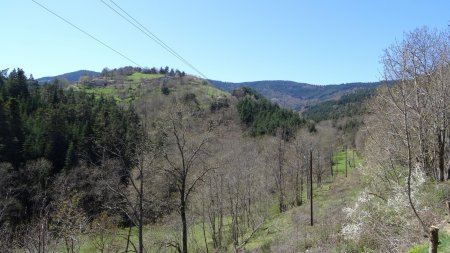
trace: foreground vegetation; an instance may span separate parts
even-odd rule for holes
[[[309,207],[306,194],[302,196],[304,204],[283,213],[279,212],[275,203],[256,231],[249,231],[242,236],[246,243],[241,245],[241,249],[247,252],[258,251],[262,252],[285,251],[303,252],[309,249],[321,249],[321,251],[334,251],[343,252],[352,247],[352,241],[345,241],[340,232],[345,220],[345,214],[342,209],[354,201],[357,195],[363,188],[358,169],[362,162],[361,158],[356,153],[355,164],[349,154],[353,154],[353,150],[348,150],[348,158],[352,164],[348,168],[348,177],[345,176],[345,150],[334,156],[335,165],[334,169],[337,174],[333,177],[329,177],[324,180],[323,185],[314,185],[314,197],[317,201],[315,206],[317,223],[314,227],[309,226]],[[101,232],[97,231],[84,238],[79,246],[79,252],[94,252],[104,248],[111,252],[123,250],[126,240],[128,229],[113,229]],[[144,236],[145,248],[148,252],[177,251],[164,243],[168,236],[176,238],[177,232],[176,227],[172,226],[166,220],[157,224],[144,226]],[[195,222],[189,228],[189,250],[196,252],[205,252],[214,248],[214,243],[209,230],[205,231],[200,217],[197,217]],[[223,230],[224,234],[230,233],[232,228],[232,217],[226,215],[224,219]],[[234,252],[235,248],[232,243],[231,238],[226,238],[224,248],[225,252]],[[137,229],[131,229],[131,236],[133,241],[137,241]],[[337,209],[331,213],[331,209]],[[334,219],[330,225],[330,219]],[[297,238],[306,238],[301,240]]]

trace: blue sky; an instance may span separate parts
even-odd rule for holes
[[[450,1],[387,0],[373,1],[340,0],[316,1],[287,0],[283,1],[263,0],[256,1],[220,0],[167,0],[137,1],[113,0],[198,69],[211,79],[235,82],[262,80],[288,80],[318,84],[331,84],[358,81],[377,81],[381,77],[379,59],[383,50],[406,32],[422,26],[446,30],[450,19]],[[100,71],[105,67],[111,68],[132,65],[130,62],[48,13],[30,0],[2,1],[0,20],[2,25],[0,69],[21,67],[28,73],[38,77],[61,74],[81,69]],[[144,67],[170,66],[196,75],[196,73],[114,13],[99,0],[36,0],[122,53]]]

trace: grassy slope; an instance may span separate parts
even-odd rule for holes
[[[139,82],[143,79],[153,79],[163,77],[165,76],[161,74],[147,74],[136,72],[131,75],[127,77],[127,81],[135,82],[135,83]]]
[[[340,221],[343,217],[342,208],[352,202],[361,189],[361,183],[359,180],[359,171],[355,170],[352,162],[348,169],[348,178],[345,177],[345,152],[343,151],[334,156],[335,164],[333,168],[335,175],[333,179],[329,178],[325,180],[324,184],[320,187],[315,186],[314,193],[314,226],[310,227],[310,208],[309,201],[304,198],[302,206],[294,208],[282,214],[275,214],[266,221],[261,231],[256,234],[245,248],[247,251],[278,252],[302,252],[309,250],[320,252],[330,252],[334,251],[337,244],[342,242],[339,235],[341,227]],[[355,152],[355,162],[357,167],[362,161]],[[348,159],[352,159],[352,150],[348,150]]]
[[[145,84],[142,84],[142,80],[150,80],[162,78],[165,75],[155,74],[145,74],[136,72],[130,75],[125,78],[125,83],[109,85],[102,87],[92,87],[84,85],[76,85],[74,89],[94,94],[98,97],[103,96],[112,97],[118,101],[131,102],[140,98],[144,99],[158,95],[160,95],[161,92],[159,88],[146,89]],[[198,79],[192,78],[187,78],[187,85],[180,85],[178,84],[168,89],[172,92],[176,92],[180,95],[186,93],[194,93],[199,101],[201,105],[212,97],[220,97],[218,96],[226,97],[230,95],[230,94],[212,86],[211,85],[205,84]],[[182,79],[176,79],[178,83]]]
[[[342,151],[338,153],[334,156],[335,165],[334,163],[333,169],[336,173],[341,174],[345,174],[346,165],[345,162],[345,155],[346,157],[345,151]],[[347,165],[347,171],[351,170],[355,167],[354,165],[358,166],[358,165],[362,164],[362,160],[358,155],[357,153],[352,150],[348,149],[347,152],[347,158],[349,162]]]
[[[106,96],[110,96],[117,97],[117,99],[119,99],[117,96],[117,89],[113,87],[109,86],[105,87],[81,87],[77,89],[80,90],[81,90],[87,93],[94,94],[97,96],[102,96],[100,95]]]

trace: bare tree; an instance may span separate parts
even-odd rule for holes
[[[203,180],[204,176],[213,168],[207,164],[205,158],[209,156],[208,149],[212,136],[212,126],[211,122],[203,122],[204,120],[201,116],[201,112],[191,106],[176,102],[166,115],[162,120],[162,125],[159,129],[162,138],[164,139],[162,149],[162,156],[165,162],[164,170],[167,175],[176,185],[179,197],[178,208],[182,224],[182,252],[188,252],[188,222],[187,213],[190,197],[198,183]]]
[[[80,243],[79,236],[88,232],[88,219],[86,215],[83,211],[79,206],[80,194],[75,194],[67,195],[63,193],[60,200],[58,201],[57,208],[52,218],[51,229],[59,236],[63,238],[66,250],[69,253],[79,252]]]
[[[113,193],[113,198],[106,204],[105,208],[123,213],[129,220],[132,224],[138,228],[138,243],[136,251],[140,253],[144,252],[143,226],[147,220],[153,218],[146,215],[150,209],[155,208],[153,205],[154,192],[150,192],[150,185],[156,181],[157,173],[155,162],[158,154],[155,141],[151,139],[147,132],[149,130],[144,128],[134,147],[136,153],[132,162],[133,167],[127,168],[125,161],[122,158],[120,150],[108,150],[108,152],[116,155],[116,160],[109,159],[103,160],[100,170],[102,171],[102,179],[101,183],[105,189],[107,189]],[[131,240],[130,233],[127,237],[126,252],[130,246],[135,247]],[[121,182],[124,178],[126,183]]]
[[[277,139],[276,162],[276,168],[274,172],[275,181],[278,193],[278,200],[279,209],[280,213],[286,212],[287,208],[285,201],[286,198],[285,187],[286,161],[285,155],[286,151],[286,142],[283,137],[284,133],[283,134],[284,129],[279,129],[277,135]]]
[[[109,252],[119,252],[119,242],[118,244],[119,231],[117,227],[118,220],[117,217],[110,217],[107,212],[102,212],[96,217],[92,220],[91,225],[91,232],[94,236],[92,242],[92,243],[100,253]]]
[[[368,118],[367,123],[369,136],[367,149],[374,153],[379,152],[378,156],[371,154],[366,154],[368,161],[383,168],[384,177],[398,185],[403,186],[404,184],[409,206],[424,232],[428,230],[427,222],[422,218],[413,195],[415,178],[413,174],[419,171],[424,171],[429,179],[444,180],[445,167],[445,146],[447,142],[444,136],[448,130],[448,109],[447,102],[449,94],[449,85],[447,73],[449,66],[448,34],[421,28],[405,34],[403,40],[395,43],[385,50],[382,60],[384,67],[384,80],[391,82],[386,87],[380,88],[370,107],[373,114]],[[403,167],[403,171],[398,169]]]
[[[213,246],[215,250],[219,250],[222,248],[223,240],[224,221],[225,211],[224,197],[223,194],[225,192],[224,183],[224,173],[220,173],[216,171],[212,171],[206,181],[205,186],[204,192],[202,200],[202,205],[203,219],[207,221],[209,229],[209,233],[213,242]]]
[[[310,199],[310,191],[309,184],[310,180],[309,175],[309,150],[313,141],[313,137],[310,133],[303,129],[297,132],[296,137],[293,144],[295,153],[294,157],[295,165],[292,165],[296,168],[294,185],[295,197],[295,202],[297,206],[301,205],[303,200],[304,180],[306,177],[306,183],[307,199]]]

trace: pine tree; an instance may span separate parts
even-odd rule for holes
[[[29,98],[29,95],[27,83],[27,79],[25,75],[25,72],[21,69],[16,70],[14,69],[10,74],[8,79],[7,86],[7,91],[10,96],[16,98],[20,98],[25,99]]]

